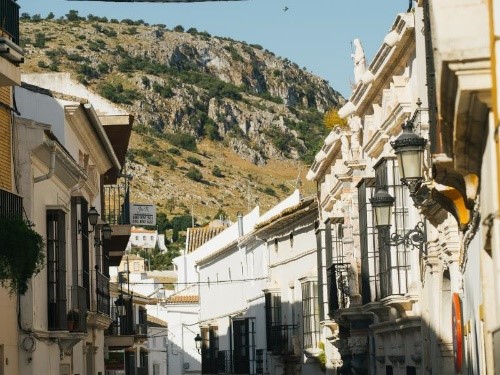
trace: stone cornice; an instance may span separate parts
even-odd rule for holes
[[[75,133],[78,139],[80,139],[85,151],[91,156],[92,160],[98,168],[99,174],[103,174],[113,166],[111,162],[107,156],[106,151],[89,121],[86,115],[82,105],[79,104],[65,105],[66,118],[72,129]]]

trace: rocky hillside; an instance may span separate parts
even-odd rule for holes
[[[164,211],[181,212],[192,209],[202,218],[207,219],[221,209],[230,214],[259,202],[263,209],[270,207],[289,192],[300,172],[304,173],[326,133],[322,120],[324,111],[340,106],[344,99],[323,80],[307,72],[288,60],[280,58],[260,46],[213,36],[195,29],[184,30],[180,25],[169,30],[165,25],[148,25],[141,21],[107,19],[93,16],[81,17],[73,10],[65,17],[57,20],[50,16],[45,19],[37,15],[22,15],[21,43],[26,53],[26,61],[21,68],[27,72],[68,71],[78,80],[108,99],[124,107],[136,116],[128,159],[128,169],[134,176],[133,184],[135,201],[155,201]]]

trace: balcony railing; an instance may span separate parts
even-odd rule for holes
[[[124,182],[113,185],[104,185],[104,215],[103,220],[104,220],[111,225],[115,225],[130,224],[130,207],[129,186],[128,179],[124,178]]]
[[[146,367],[137,367],[136,370],[136,374],[139,375],[148,375],[148,368]]]
[[[264,349],[257,349],[256,352],[256,360],[255,358],[256,366],[256,375],[263,375],[264,373]]]
[[[202,373],[205,374],[218,374],[218,349],[214,348],[209,348],[203,347],[201,352],[202,358]]]
[[[78,286],[69,286],[68,289],[68,298],[67,315],[68,331],[73,332],[87,332],[87,291],[84,287]]]
[[[298,327],[295,325],[276,325],[271,327],[271,336],[272,353],[276,355],[294,355],[293,336],[297,335]]]
[[[217,354],[217,370],[216,374],[234,374],[234,370],[233,351],[231,350],[219,350]]]
[[[95,273],[96,297],[96,301],[95,310],[100,313],[110,316],[110,305],[109,282],[109,278],[104,275],[100,271],[96,270]]]
[[[12,0],[0,0],[0,14],[2,18],[1,29],[5,32],[12,38],[13,42],[19,45],[19,10],[20,6],[16,2]]]
[[[329,314],[331,318],[338,309],[347,308],[349,305],[349,284],[348,279],[349,263],[335,263],[329,267],[327,271],[329,299]]]
[[[0,189],[0,217],[11,219],[22,219],[23,206],[22,203],[22,197],[18,195],[12,193],[5,190]]]
[[[133,326],[133,314],[132,310],[130,306],[126,306],[126,315],[122,316],[119,316],[118,311],[118,306],[111,306],[110,311],[111,309],[111,317],[114,321],[111,324],[107,330],[107,334],[112,335],[135,335],[135,326]]]

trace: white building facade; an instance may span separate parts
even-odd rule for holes
[[[103,215],[103,201],[100,180],[108,173],[120,173],[121,164],[107,135],[102,122],[94,107],[84,98],[70,97],[66,94],[37,86],[25,84],[15,92],[19,113],[16,119],[16,173],[21,193],[26,197],[25,204],[26,215],[46,241],[47,250],[44,269],[34,277],[27,293],[20,298],[20,331],[19,374],[64,374],[77,373],[86,374],[104,372],[104,331],[111,322],[109,307],[109,287],[107,247],[110,241],[103,236],[104,221],[91,222],[91,216]]]

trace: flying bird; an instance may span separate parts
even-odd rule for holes
[[[283,9],[284,12],[285,10],[285,12],[289,9],[286,5]]]

